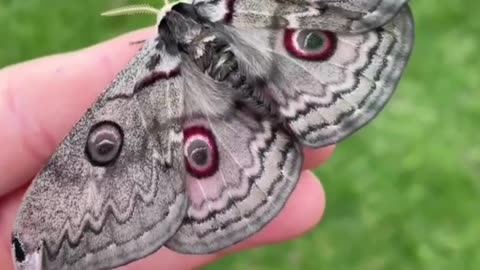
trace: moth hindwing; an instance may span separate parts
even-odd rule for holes
[[[159,12],[158,35],[144,44],[143,48],[74,127],[33,182],[19,210],[12,237],[12,251],[17,269],[109,269],[130,263],[153,253],[164,246],[181,253],[196,254],[212,253],[231,246],[251,236],[266,226],[282,209],[298,181],[303,162],[302,147],[320,147],[340,142],[376,117],[393,94],[409,59],[414,40],[414,23],[406,0],[369,1],[289,0],[193,0],[186,3],[172,3]],[[135,10],[152,11],[149,6]]]

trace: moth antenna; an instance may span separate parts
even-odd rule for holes
[[[131,5],[113,9],[105,12],[101,13],[102,16],[116,16],[124,15],[145,14],[158,14],[160,10],[157,9],[149,5],[145,4],[140,4],[142,5]]]
[[[130,5],[119,8],[114,9],[101,13],[102,16],[116,16],[122,15],[145,14],[153,14],[157,15],[157,25],[168,11],[175,5],[179,3],[190,3],[192,0],[164,0],[162,8],[160,9],[155,8],[147,4],[134,5]]]

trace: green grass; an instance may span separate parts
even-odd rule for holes
[[[341,145],[330,163],[318,171],[327,190],[328,206],[324,221],[314,232],[296,241],[232,256],[206,269],[333,269],[338,270],[415,269],[450,270],[455,268],[476,270],[480,268],[480,138],[480,22],[478,16],[480,2],[472,0],[457,1],[411,0],[417,26],[417,42],[411,63],[396,95],[382,115],[371,125]],[[152,23],[154,18],[136,17],[106,19],[97,15],[103,10],[135,2],[118,0],[103,1],[95,0],[70,1],[58,0],[0,0],[0,34],[2,38],[0,54],[0,67],[9,64],[45,55],[80,48]]]

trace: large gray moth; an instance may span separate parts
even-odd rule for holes
[[[157,37],[146,42],[141,50],[75,126],[33,182],[19,210],[12,237],[12,251],[17,269],[31,270],[50,269],[110,269],[143,258],[164,246],[180,253],[201,254],[216,252],[239,242],[259,231],[282,209],[298,180],[303,160],[301,146],[316,148],[338,143],[375,118],[393,94],[408,61],[414,40],[414,23],[406,0],[193,0],[168,5],[160,11]]]

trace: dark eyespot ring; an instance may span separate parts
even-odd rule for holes
[[[316,61],[326,61],[334,54],[337,46],[337,38],[335,34],[331,32],[319,30],[305,29],[302,30],[286,29],[284,35],[284,45],[287,51],[292,55],[303,60]]]
[[[12,235],[12,243],[14,251],[14,253],[16,261],[21,263],[21,262],[25,261],[26,257],[26,255],[22,245],[18,238]]]
[[[199,126],[188,127],[184,132],[184,151],[186,167],[187,171],[193,176],[200,179],[212,176],[217,172],[219,164],[219,158],[218,149],[213,134],[209,129]]]
[[[96,166],[106,166],[114,162],[118,157],[121,152],[123,144],[124,135],[122,130],[120,126],[116,123],[109,121],[103,121],[94,125],[90,130],[89,134],[87,138],[86,147],[85,151],[88,158],[91,163]]]

